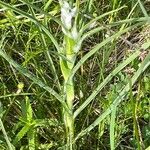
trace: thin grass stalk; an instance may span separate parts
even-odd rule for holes
[[[9,150],[14,150],[12,147],[12,146],[9,140],[6,132],[2,121],[0,117],[0,127],[4,136],[5,139],[8,146]]]

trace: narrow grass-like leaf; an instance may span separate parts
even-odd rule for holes
[[[0,100],[1,99],[5,98],[10,97],[23,96],[34,95],[33,93],[22,93],[18,94],[11,94],[0,96]]]
[[[2,121],[0,117],[0,129],[1,129],[5,139],[8,146],[9,150],[14,150],[14,149],[11,143],[10,142],[6,132]]]
[[[101,30],[105,29],[105,27],[102,26],[100,27],[95,28],[84,34],[83,35],[80,40],[80,38],[78,42],[79,42],[79,45],[81,45],[83,41],[88,37],[90,37],[92,35],[101,31]],[[79,37],[81,36],[81,35]],[[79,33],[80,34],[80,33]]]
[[[135,9],[138,4],[138,2],[136,2],[134,6],[133,5],[132,9],[128,15],[126,19],[129,19],[133,13]],[[120,30],[124,29],[127,25],[128,24],[123,24],[120,29]]]
[[[96,96],[102,89],[104,86],[105,88],[106,83],[107,85],[109,81],[110,82],[113,77],[118,73],[126,66],[130,63],[136,58],[139,56],[140,52],[141,51],[137,51],[134,53],[128,58],[124,61],[116,68],[107,76],[104,80],[92,93],[85,101],[74,113],[74,117],[76,117],[82,110],[86,108],[86,107]]]
[[[18,0],[25,4],[31,7],[32,8],[33,8],[38,11],[42,14],[43,14],[50,17],[50,18],[60,25],[63,26],[63,25],[60,20],[56,18],[50,14],[42,10],[31,3],[24,0]]]
[[[17,4],[13,5],[14,7],[18,7],[26,5],[22,3]],[[42,0],[38,0],[32,3],[36,4],[42,2]],[[8,9],[9,8],[2,8],[1,10],[0,8],[0,12],[2,12]]]
[[[149,17],[149,16],[141,1],[142,0],[138,0],[138,2],[143,13],[145,17]]]
[[[46,57],[52,72],[53,72],[53,76],[55,79],[55,83],[56,83],[59,90],[60,91],[61,90],[61,86],[59,80],[55,67],[53,61],[49,52],[48,45],[47,46],[43,33],[42,35],[40,31],[39,34],[41,35],[41,39],[44,47],[46,51],[45,54]],[[41,29],[40,30],[41,32]]]
[[[48,46],[46,42],[46,40],[43,34],[42,35],[42,30],[40,26],[36,26],[39,28],[39,32],[43,46],[45,50],[45,56],[47,60],[52,72],[53,72],[53,76],[55,79],[55,83],[56,83],[59,90],[60,91],[61,90],[61,86],[59,80],[55,67],[53,61],[49,52]],[[33,8],[32,9],[29,5],[32,15],[33,13],[34,18],[35,16],[35,14]]]
[[[91,50],[82,58],[80,59],[71,72],[70,78],[68,80],[72,78],[73,78],[73,77],[76,72],[80,67],[81,66],[82,66],[84,62],[94,54],[101,48],[106,45],[106,44],[110,42],[116,38],[120,36],[126,32],[138,26],[138,25],[142,25],[144,23],[138,23],[125,29],[121,31],[120,31],[109,37],[100,43],[98,44]]]
[[[86,29],[90,28],[91,24],[92,24],[96,21],[102,19],[104,17],[116,12],[126,7],[124,6],[120,8],[118,8],[118,9],[107,12],[93,19],[83,27],[80,31],[80,33],[83,33]]]
[[[69,112],[69,110],[66,104],[63,100],[61,96],[55,91],[51,88],[45,84],[39,79],[36,77],[31,73],[18,64],[12,59],[4,52],[2,52],[4,51],[0,49],[0,55],[10,63],[10,65],[11,65],[22,74],[29,78],[31,80],[42,88],[49,92],[51,94],[60,102],[67,112]]]
[[[133,18],[122,20],[115,22],[109,24],[111,25],[115,25],[116,24],[121,25],[119,24],[129,23],[142,22],[150,22],[150,17],[143,17],[139,18]]]
[[[125,87],[119,94],[118,96],[105,112],[101,115],[88,127],[84,130],[81,131],[77,136],[75,140],[79,139],[81,137],[89,132],[103,120],[111,113],[114,108],[115,107],[116,107],[121,103],[123,99],[128,93],[130,89],[129,82]],[[132,84],[132,86],[133,86],[139,77],[150,65],[150,52],[146,57],[142,63],[141,63],[139,68],[134,75],[131,80]]]
[[[88,11],[90,12],[94,1],[93,0],[89,0],[88,3]]]
[[[53,36],[46,27],[39,22],[35,17],[30,15],[23,11],[8,4],[1,1],[0,0],[0,5],[1,5],[14,11],[19,14],[20,14],[29,19],[36,24],[41,27],[44,32],[51,40],[55,46],[58,52],[60,49],[59,45]]]
[[[44,7],[44,11],[45,10],[49,7],[53,0],[48,0],[45,5]]]

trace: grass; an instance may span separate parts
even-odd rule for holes
[[[82,1],[78,0],[74,1],[61,0],[57,2],[52,0],[38,1],[27,1],[23,0],[15,1],[0,1],[0,28],[1,35],[0,46],[0,102],[1,106],[0,111],[0,125],[1,129],[0,142],[0,149],[42,150],[57,149],[73,150],[76,149],[109,149],[113,150],[118,149],[136,149],[141,150],[150,147],[149,110],[150,80],[149,76],[150,56],[150,32],[149,28],[150,18],[147,6],[150,2],[138,0],[134,3],[131,1],[126,2],[114,0],[108,1],[96,1],[92,0]]]

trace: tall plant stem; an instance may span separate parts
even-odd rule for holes
[[[66,129],[67,143],[67,148],[65,149],[72,150],[74,146],[73,147],[74,139],[74,126],[73,109],[74,91],[73,77],[71,80],[70,77],[71,75],[71,71],[74,66],[75,59],[75,55],[73,50],[75,45],[75,44],[74,40],[66,36],[65,35],[64,40],[65,45],[64,47],[62,51],[62,52],[65,56],[68,59],[67,60],[65,60],[61,58],[60,59],[60,65],[61,69],[64,79],[64,90],[65,100],[68,107],[71,113],[72,114],[70,114],[64,110],[64,121]],[[69,60],[69,62],[67,61],[68,60]],[[70,80],[68,81],[69,78]]]
[[[73,144],[72,144],[74,140],[74,125],[73,112],[73,108],[74,92],[74,88],[73,81],[69,81],[71,82],[69,84],[65,84],[66,92],[66,101],[68,106],[71,111],[71,114],[68,114],[66,111],[65,117],[64,115],[65,119],[66,128],[67,136],[67,149],[72,150],[73,148]]]

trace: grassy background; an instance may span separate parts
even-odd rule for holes
[[[110,14],[95,22],[96,27],[104,27],[104,29],[96,32],[84,40],[79,52],[77,53],[76,64],[98,44],[104,41],[114,34],[118,34],[128,27],[131,29],[115,37],[101,47],[89,58],[79,68],[74,77],[75,99],[74,97],[73,107],[75,119],[74,127],[75,137],[75,149],[88,149],[92,150],[99,149],[116,149],[120,150],[135,149],[145,149],[150,146],[150,68],[148,67],[150,60],[149,52],[150,40],[150,16],[150,2],[133,0],[128,1],[106,0],[86,0],[82,1],[78,1],[79,11],[77,21],[77,27],[78,31],[83,27],[91,20],[103,14],[121,7],[126,6],[120,10]],[[56,23],[60,16],[60,6],[57,0],[49,0],[38,1],[30,0],[28,6],[24,1],[12,0],[0,0],[0,56],[0,92],[0,125],[2,130],[0,132],[0,149],[20,149],[24,150],[29,149],[48,149],[65,149],[66,139],[66,133],[63,118],[62,103],[56,100],[56,95],[49,92],[51,89],[63,96],[63,84],[64,80],[59,63],[59,54],[50,37],[51,33],[61,47],[63,44],[63,34],[61,25]],[[110,81],[98,93],[88,105],[81,111],[80,107],[95,90],[109,76]],[[128,64],[121,69],[111,78],[111,74],[114,69],[122,63]],[[138,75],[137,71],[143,64],[143,71]],[[94,28],[88,28],[82,33],[89,33]],[[108,112],[112,109],[108,115],[103,118],[103,113]],[[132,54],[134,58],[129,61],[125,62]],[[10,5],[4,7],[3,2]],[[123,97],[118,97],[123,91]],[[22,14],[19,10],[23,11],[26,17]],[[13,61],[17,62],[20,66],[16,65]],[[122,100],[118,103],[115,99]],[[27,16],[31,15],[33,19]],[[139,50],[139,53],[133,54]],[[98,121],[93,124],[94,120]],[[54,16],[53,18],[47,14]],[[100,120],[96,120],[101,116]],[[124,92],[127,88],[127,93]],[[79,113],[75,110],[79,110]]]

